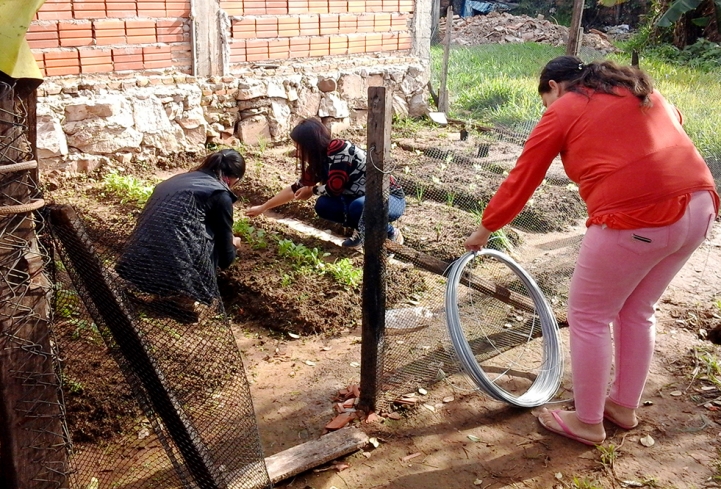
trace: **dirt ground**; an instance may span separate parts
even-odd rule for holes
[[[717,487],[719,439],[721,435],[718,382],[711,375],[720,348],[700,339],[700,330],[718,325],[721,310],[715,303],[721,294],[721,226],[710,240],[699,249],[659,302],[657,350],[637,428],[628,432],[607,425],[607,441],[601,449],[584,446],[544,431],[535,419],[536,409],[520,409],[501,403],[478,391],[441,384],[434,385],[422,399],[423,406],[407,412],[398,420],[382,417],[373,423],[355,423],[380,443],[278,484],[302,489],[445,488],[655,487],[672,488]],[[357,319],[345,318],[333,335],[304,335],[298,339],[257,327],[253,322],[234,325],[249,375],[264,450],[268,456],[322,435],[325,426],[335,415],[332,401],[339,391],[359,381],[360,331]],[[409,196],[409,210],[402,220],[407,243],[447,260],[459,256],[463,237],[474,227],[471,219],[444,215],[455,211],[442,204],[419,203]],[[553,407],[573,407],[568,354],[565,374]],[[442,233],[423,225],[429,218],[420,208],[431,205],[437,208],[431,221],[447,223]],[[578,228],[555,233],[556,241],[578,237]],[[562,330],[562,342],[567,346],[567,329]]]
[[[535,420],[536,409],[519,409],[494,400],[479,392],[465,391],[437,385],[423,398],[423,404],[435,407],[433,411],[419,407],[397,420],[385,418],[370,424],[359,423],[363,430],[380,441],[378,448],[370,447],[282,483],[278,487],[312,489],[431,488],[490,488],[641,487],[686,488],[718,487],[718,451],[721,434],[718,382],[707,376],[707,365],[700,359],[705,352],[718,359],[719,347],[699,339],[699,327],[719,323],[719,309],[712,305],[721,290],[721,228],[717,228],[712,240],[702,246],[672,284],[659,305],[656,355],[640,412],[640,426],[628,432],[607,425],[607,440],[601,449],[585,446],[544,431]],[[342,389],[359,380],[360,329],[351,327],[334,337],[306,336],[296,340],[245,324],[235,324],[238,340],[244,355],[266,456],[323,435],[325,424],[334,417],[331,399]],[[572,389],[568,357],[566,371],[554,407],[572,406]],[[567,329],[561,337],[567,347]],[[651,437],[653,446],[645,445]]]
[[[543,431],[534,416],[538,409],[519,409],[494,400],[464,383],[439,382],[426,387],[419,406],[369,423],[354,422],[379,443],[278,484],[282,487],[307,489],[436,488],[588,488],[645,487],[682,488],[717,487],[721,427],[719,383],[714,376],[720,348],[699,338],[700,331],[721,323],[721,226],[717,226],[712,239],[702,246],[672,284],[659,305],[657,351],[640,413],[641,425],[627,433],[608,425],[608,437],[602,449],[587,447]],[[361,287],[340,284],[329,277],[303,274],[270,249],[246,240],[237,263],[218,279],[245,364],[265,457],[321,436],[334,416],[333,401],[339,391],[360,382]],[[462,144],[452,130],[439,130],[420,138],[427,147],[453,147],[460,160],[446,179],[443,173],[448,154],[424,159],[418,142],[399,141],[393,153],[397,161],[428,168],[404,173],[401,164],[394,167],[404,184],[417,185],[407,175],[439,171],[436,199],[407,190],[408,209],[400,222],[408,246],[448,262],[463,253],[462,242],[478,222],[472,211],[459,203],[448,207],[450,189],[473,190],[474,195],[489,194],[504,170],[494,172],[475,155],[477,140]],[[524,262],[547,294],[565,294],[552,288],[572,265],[572,256],[562,244],[577,243],[583,228],[577,224],[578,204],[555,164],[537,200],[542,211],[528,216],[536,225],[543,214],[546,233],[538,234],[519,227],[510,233],[517,241],[536,244],[525,248]],[[46,177],[53,185],[50,199],[75,205],[87,219],[90,232],[116,248],[139,210],[102,191],[100,174],[86,178]],[[287,239],[318,251],[328,261],[347,258],[360,268],[363,254],[338,247],[345,231],[315,218],[311,203],[294,203],[277,209],[278,213],[248,222],[270,242]],[[242,208],[263,201],[294,179],[294,161],[286,156],[287,147],[279,146],[249,157],[249,170],[239,192],[238,219],[243,219]],[[71,400],[69,418],[88,442],[102,438],[121,423],[112,419],[124,407],[122,399],[93,398],[89,389]],[[404,303],[427,288],[418,272],[393,262],[389,266],[389,308]],[[490,157],[497,165],[511,165],[516,147],[497,141],[490,148]],[[163,179],[190,165],[171,166],[166,169],[130,168],[124,170],[145,179]],[[569,358],[554,406],[572,406]],[[470,189],[461,175],[474,177],[477,187]],[[562,342],[567,346],[567,330],[562,328]],[[418,145],[414,150],[400,148],[404,145]]]

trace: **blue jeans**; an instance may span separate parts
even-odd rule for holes
[[[342,195],[337,197],[323,195],[318,198],[315,205],[315,210],[318,216],[333,222],[339,223],[357,230],[364,209],[365,196],[359,197],[354,197]],[[405,199],[391,195],[389,197],[389,213],[388,217],[389,223],[396,220],[404,214],[406,204]],[[389,224],[388,229],[389,234],[393,231],[393,227]]]

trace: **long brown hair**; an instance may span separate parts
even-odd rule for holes
[[[291,139],[297,144],[301,175],[303,177],[307,175],[313,178],[314,182],[326,182],[328,174],[327,155],[328,147],[332,139],[330,131],[320,120],[313,118],[306,118],[294,127],[290,134]]]
[[[616,95],[615,87],[622,87],[627,89],[640,100],[643,107],[651,104],[649,97],[653,90],[653,85],[649,76],[640,69],[630,66],[623,66],[611,61],[594,61],[585,65],[580,58],[573,56],[559,56],[548,62],[540,75],[538,90],[540,94],[551,92],[550,81],[552,80],[558,83],[565,82],[565,90],[569,91],[582,92],[582,87],[598,92]]]

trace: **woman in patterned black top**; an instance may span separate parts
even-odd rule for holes
[[[329,130],[320,120],[310,118],[302,121],[292,130],[290,136],[296,146],[296,156],[300,162],[301,174],[300,178],[263,204],[249,208],[245,213],[250,217],[257,216],[265,211],[294,200],[306,200],[314,196],[318,196],[315,208],[317,214],[323,218],[354,229],[354,235],[343,242],[343,246],[352,248],[359,247],[363,241],[363,222],[362,217],[365,198],[366,163],[366,152],[349,141],[332,138]],[[405,211],[405,198],[402,190],[391,176],[389,203],[389,222],[397,220]],[[403,242],[400,230],[388,224],[388,238],[397,242]]]

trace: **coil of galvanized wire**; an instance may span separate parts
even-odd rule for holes
[[[541,405],[551,400],[559,388],[563,369],[563,355],[558,324],[554,314],[544,295],[532,277],[507,254],[491,249],[484,249],[477,252],[469,252],[457,259],[448,269],[445,302],[447,325],[451,342],[461,367],[475,384],[493,398],[520,407],[533,407]],[[534,305],[540,324],[543,360],[537,375],[526,391],[520,394],[513,393],[506,390],[487,374],[477,360],[462,327],[458,304],[458,287],[461,280],[468,265],[479,257],[485,257],[493,259],[508,267],[524,285]],[[485,338],[490,343],[491,339]]]

